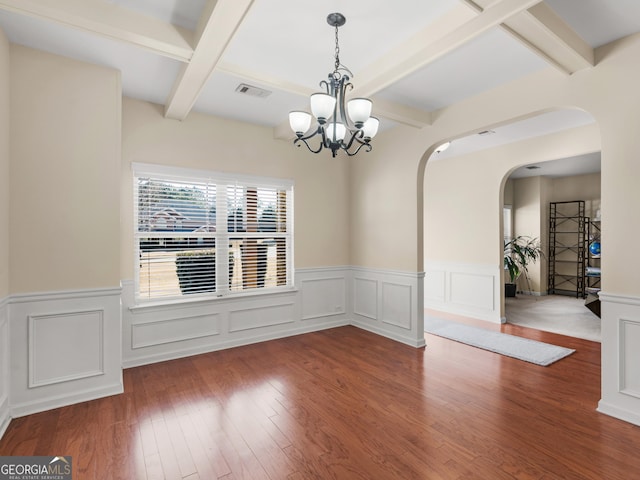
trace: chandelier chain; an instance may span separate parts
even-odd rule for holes
[[[339,44],[338,29],[338,25],[336,25],[335,28],[335,44],[336,42],[335,51],[335,67],[334,74],[338,74],[338,73],[340,66],[339,54],[340,52]]]

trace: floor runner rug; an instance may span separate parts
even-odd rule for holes
[[[425,332],[518,359],[543,366],[547,366],[575,352],[575,350],[485,329],[466,325],[460,323],[431,316],[425,316]]]

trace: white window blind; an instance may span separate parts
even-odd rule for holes
[[[279,289],[292,285],[292,250],[293,186],[290,181],[257,177],[237,176],[140,164],[134,164],[134,201],[136,229],[136,298],[141,301],[177,298],[196,295],[222,296],[264,289]]]

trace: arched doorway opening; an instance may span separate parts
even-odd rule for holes
[[[532,240],[542,248],[541,258],[529,265],[516,282],[514,291],[509,295],[505,287],[505,319],[509,323],[595,341],[601,341],[601,330],[597,294],[600,289],[600,254],[590,251],[589,246],[596,246],[601,234],[601,198],[600,151],[560,159],[541,161],[517,168],[505,176],[503,191],[503,234],[505,242],[521,239],[520,244]]]
[[[423,158],[421,211],[422,235],[422,258],[425,272],[424,303],[426,308],[499,324],[505,321],[503,253],[504,226],[503,221],[504,193],[506,181],[510,174],[519,168],[545,161],[581,155],[600,151],[600,136],[597,124],[589,113],[576,109],[561,109],[554,111],[537,112],[526,119],[515,119],[509,123],[486,127],[471,135],[466,135],[452,139],[452,147],[445,152],[435,154],[435,148],[440,142],[433,145]],[[549,221],[541,214],[542,208],[538,200],[538,230],[532,236],[546,237],[544,226]],[[546,274],[538,272],[538,285],[546,285]]]

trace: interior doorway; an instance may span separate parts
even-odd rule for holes
[[[543,254],[538,264],[529,266],[528,281],[519,280],[516,297],[505,297],[505,318],[507,323],[558,333],[594,341],[600,341],[600,318],[594,307],[600,284],[599,249],[600,229],[600,152],[525,166],[515,169],[506,181],[503,193],[504,237],[523,236],[539,239]],[[549,205],[566,208],[557,212]],[[573,213],[574,204],[581,207]],[[568,233],[555,233],[556,228]]]

